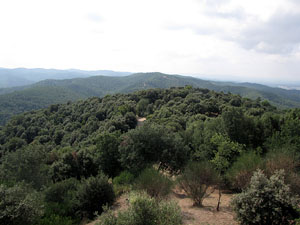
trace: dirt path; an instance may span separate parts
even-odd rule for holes
[[[218,195],[217,190],[207,198],[204,199],[203,203],[204,207],[202,208],[197,207],[193,206],[193,201],[186,196],[184,192],[175,191],[171,199],[177,201],[181,209],[183,216],[184,220],[184,224],[189,225],[219,225],[225,225],[238,224],[234,219],[234,214],[231,210],[230,205],[230,201],[232,197],[232,194],[222,194],[220,209],[218,212],[216,208],[218,200]]]
[[[176,189],[172,195],[171,193],[170,200],[176,201],[180,207],[183,215],[184,224],[187,225],[235,225],[239,224],[234,220],[234,214],[231,210],[230,205],[230,201],[233,195],[231,194],[222,194],[220,209],[220,211],[217,211],[216,208],[218,200],[218,195],[217,191],[216,191],[203,201],[204,208],[194,207],[191,199],[186,196],[184,192],[177,190]],[[117,200],[113,208],[114,211],[116,212],[120,210],[124,210],[128,208],[128,204],[127,201],[128,195],[124,194]],[[95,225],[96,221],[94,221],[86,225]]]

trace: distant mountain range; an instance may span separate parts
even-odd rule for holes
[[[221,92],[229,92],[253,99],[259,98],[267,100],[276,106],[284,108],[300,107],[300,91],[296,90],[289,90],[278,88],[274,88],[259,84],[245,83],[219,82],[202,80],[197,78],[177,75],[170,75],[159,73],[139,73],[120,77],[107,76],[94,76],[86,78],[79,78],[60,80],[44,80],[30,85],[14,88],[0,89],[0,124],[4,124],[11,116],[23,112],[46,107],[52,104],[64,103],[94,96],[102,97],[107,94],[122,93],[127,93],[139,90],[154,88],[165,88],[189,85],[196,87],[205,88]]]
[[[86,71],[82,70],[72,69],[68,70],[46,69],[35,68],[35,69],[20,68],[12,69],[0,68],[0,88],[5,88],[22,86],[32,84],[43,80],[50,79],[64,79],[81,78],[99,75],[110,76],[124,76],[132,74],[128,72],[118,72],[107,70]]]

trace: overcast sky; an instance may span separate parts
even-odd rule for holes
[[[65,69],[72,68],[89,70],[106,69],[119,71],[142,72],[159,71],[164,73],[201,75],[207,78],[229,80],[276,83],[281,82],[300,82],[300,0],[120,0],[1,0],[0,5],[0,67],[14,68],[18,67],[37,68],[35,67]]]

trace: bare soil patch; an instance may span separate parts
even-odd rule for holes
[[[234,219],[235,214],[230,207],[230,201],[234,194],[229,194],[223,193],[221,200],[220,209],[218,212],[216,209],[218,201],[218,192],[217,190],[208,197],[204,199],[203,203],[204,207],[201,208],[193,206],[193,201],[186,196],[185,192],[175,189],[173,193],[170,195],[169,199],[177,202],[181,209],[183,216],[184,224],[187,225],[235,225],[239,224]],[[119,211],[126,210],[128,207],[128,194],[122,194],[113,206],[113,210],[117,213]],[[94,221],[86,225],[94,225],[98,221]]]

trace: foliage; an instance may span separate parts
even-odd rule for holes
[[[146,169],[142,171],[140,175],[136,179],[134,187],[138,190],[142,190],[152,197],[160,199],[165,197],[169,194],[170,194],[172,186],[172,181],[165,175],[153,168],[146,168]]]
[[[110,205],[114,202],[115,198],[115,196],[112,185],[108,182],[108,178],[104,175],[102,174],[97,175],[99,176],[87,178],[86,180],[82,181],[81,185],[79,187],[76,198],[77,198],[78,202],[78,208],[77,208],[82,215],[91,218],[93,217],[95,212],[101,213],[102,211],[102,207],[105,205]]]
[[[235,159],[243,150],[243,146],[239,144],[224,136],[217,134],[212,137],[211,141],[216,147],[214,158],[211,161],[214,165],[217,170],[222,173],[226,172],[226,171],[232,164]]]
[[[111,177],[115,177],[121,170],[122,168],[119,161],[120,155],[118,149],[118,148],[120,141],[120,133],[112,133],[104,132],[98,136],[96,144],[98,161],[101,169],[104,173]]]
[[[91,77],[83,79],[57,80],[49,80],[38,83],[32,86],[28,86],[16,91],[14,89],[10,90],[11,93],[0,95],[0,124],[4,124],[14,115],[33,110],[44,108],[52,104],[66,103],[68,102],[95,96],[102,97],[108,94],[117,93],[126,93],[145,89],[158,88],[183,87],[187,85],[195,87],[209,88],[211,90],[229,92],[241,95],[245,97],[250,97],[254,99],[259,96],[265,99],[269,99],[271,102],[284,107],[299,107],[299,96],[292,91],[275,88],[264,86],[262,91],[260,86],[254,85],[250,87],[245,84],[240,84],[237,88],[235,83],[230,85],[226,84],[206,81],[190,77],[176,76],[158,73],[144,73],[123,77],[107,77],[103,76]],[[228,101],[229,105],[237,107],[244,105],[250,106],[254,105],[249,101],[245,102],[239,97],[236,96]],[[193,110],[197,109],[202,113],[208,110],[217,109],[212,102],[207,104],[203,103],[198,104],[197,107],[192,106]],[[260,107],[264,109],[275,109],[265,101],[260,101]],[[151,112],[150,104],[145,104],[147,113]],[[153,99],[145,98],[146,101]],[[4,89],[2,92],[8,91]]]
[[[135,178],[133,174],[132,174],[128,171],[122,171],[118,176],[113,179],[113,185],[115,193],[118,196],[125,192],[128,192],[131,188],[131,184],[133,183],[134,179]]]
[[[279,224],[290,224],[290,221],[297,218],[297,213],[295,209],[298,203],[296,198],[292,194],[288,186],[284,182],[284,170],[276,171],[269,179],[263,174],[261,170],[256,171],[251,179],[250,187],[242,193],[238,195],[234,198],[232,202],[233,208],[237,215],[237,219],[243,224]]]
[[[146,75],[141,74],[126,78],[124,82],[132,80],[139,86],[126,86],[121,92],[128,92],[142,88],[143,90],[128,94],[104,95],[117,91],[110,79],[103,78],[101,82],[95,77],[70,84],[66,81],[47,81],[44,85],[66,85],[74,92],[74,88],[86,96],[106,96],[102,98],[95,97],[85,100],[52,105],[47,108],[29,112],[15,116],[4,126],[0,126],[0,183],[12,187],[18,182],[22,181],[32,186],[41,194],[46,194],[44,221],[61,221],[69,217],[76,222],[81,217],[94,212],[86,208],[95,203],[81,193],[97,194],[89,183],[102,171],[112,179],[125,169],[131,174],[122,174],[113,181],[116,194],[131,190],[132,176],[138,176],[143,169],[154,166],[160,170],[172,174],[180,174],[189,160],[211,162],[222,176],[232,170],[241,177],[231,176],[243,181],[245,170],[249,177],[253,168],[250,162],[246,165],[241,165],[240,161],[247,160],[238,158],[244,152],[255,151],[266,157],[265,172],[283,168],[292,172],[284,178],[295,194],[300,189],[299,168],[299,158],[281,157],[277,160],[269,154],[272,149],[282,148],[290,153],[299,152],[299,125],[300,111],[296,109],[284,111],[277,110],[266,101],[256,97],[255,101],[229,93],[221,87],[215,87],[226,92],[217,92],[206,89],[191,87],[198,85],[195,79],[189,79],[184,83],[190,86],[165,89],[144,89],[149,87],[164,87],[165,84],[174,86],[181,85],[182,77],[151,73]],[[38,95],[33,99],[15,93],[10,97],[9,106],[44,97],[37,94],[40,89],[36,89],[25,93]],[[148,117],[142,126],[137,126],[137,116],[139,114]],[[97,92],[100,85],[105,91]],[[144,83],[145,75],[150,82]],[[25,103],[22,110],[28,110]],[[123,82],[114,80],[122,86]],[[17,103],[12,100],[17,96]],[[66,91],[64,97],[71,92]],[[246,90],[235,88],[242,92]],[[40,194],[40,200],[45,199]],[[82,206],[85,200],[89,202]],[[6,111],[4,117],[9,116]],[[6,104],[4,100],[0,105]],[[56,88],[58,94],[60,88]],[[52,98],[58,95],[48,96]],[[293,165],[293,169],[287,169]],[[45,103],[41,100],[41,105]]]
[[[157,163],[160,169],[166,169],[172,172],[176,172],[183,167],[188,158],[188,148],[183,143],[182,138],[172,133],[167,133],[164,127],[154,124],[149,124],[149,123],[128,132],[122,137],[122,141],[119,147],[120,155],[120,159],[122,166],[131,172],[135,174],[147,167]]]
[[[129,209],[123,212],[119,212],[117,216],[114,215],[112,211],[108,211],[100,216],[100,222],[96,225],[179,225],[183,224],[180,209],[176,203],[163,201],[159,202],[143,193],[139,193],[130,196],[130,204]]]
[[[55,183],[50,186],[44,191],[46,206],[46,214],[47,220],[49,219],[50,221],[58,219],[64,219],[59,217],[60,216],[64,217],[69,216],[73,216],[76,214],[77,206],[77,202],[76,195],[80,184],[78,180],[77,180],[73,178],[65,180]],[[56,215],[52,219],[51,215]]]
[[[53,214],[51,214],[51,215],[47,217],[43,217],[39,222],[39,225],[72,225],[74,224],[74,220],[70,217],[64,217],[59,215]]]
[[[99,169],[99,164],[95,161],[96,156],[96,152],[91,149],[83,149],[77,152],[75,151],[65,153],[57,160],[51,165],[52,177],[53,180],[58,181],[74,177],[78,179],[90,177],[88,176],[94,176],[98,173]]]
[[[2,158],[2,162],[0,165],[0,181],[7,183],[15,183],[24,181],[25,182],[31,184],[34,188],[38,189],[42,188],[43,185],[47,185],[50,181],[49,167],[45,164],[47,159],[47,155],[44,150],[43,146],[38,145],[38,146],[32,145],[34,146],[29,146],[24,149],[18,149],[17,151],[7,154]]]
[[[234,189],[240,191],[244,189],[249,185],[251,178],[253,174],[258,168],[262,168],[263,166],[263,158],[253,151],[243,153],[233,164],[231,168],[226,172],[226,177],[229,181],[230,182],[230,186]]]
[[[194,205],[202,207],[203,205],[203,199],[209,196],[210,195],[209,188],[213,188],[213,186],[217,184],[218,180],[218,176],[216,172],[213,168],[212,165],[206,162],[192,162],[187,165],[187,166],[182,174],[178,178],[178,182],[181,188],[185,191],[187,195],[193,199],[194,203]]]
[[[28,188],[25,184],[19,183],[12,187],[7,187],[3,185],[0,185],[0,224],[13,225],[32,225],[37,224],[40,218],[43,214],[43,206],[40,195],[35,191]]]
[[[266,156],[265,161],[265,169],[266,175],[271,176],[277,170],[283,169],[286,173],[285,174],[285,183],[289,185],[291,190],[294,194],[298,194],[300,197],[300,176],[298,171],[299,169],[300,164],[299,157],[299,153],[295,152],[292,150],[281,149],[277,149],[277,150],[270,151]]]

